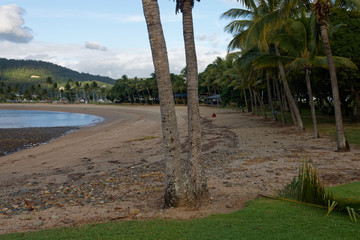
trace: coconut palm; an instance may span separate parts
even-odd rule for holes
[[[260,52],[263,53],[267,53],[269,49],[268,40],[269,35],[277,28],[281,26],[283,21],[281,14],[282,10],[282,2],[277,0],[260,1],[258,5],[254,0],[248,0],[246,1],[242,0],[241,3],[248,9],[231,9],[221,15],[224,18],[236,19],[231,22],[225,27],[225,31],[232,33],[234,37],[229,45],[229,51],[236,48],[245,49],[251,49],[252,47],[257,45]],[[293,122],[298,125],[299,131],[304,129],[300,113],[290,89],[282,62],[278,61],[278,65],[282,81],[288,101],[291,107],[292,112],[297,119],[293,118]],[[281,55],[280,49],[275,45],[277,55]],[[245,18],[245,20],[237,20],[240,18]]]
[[[311,108],[313,122],[314,128],[314,137],[317,138],[318,136],[316,118],[315,110],[312,93],[310,78],[311,69],[314,67],[328,68],[328,65],[326,57],[320,56],[315,56],[314,54],[318,45],[318,34],[316,31],[316,27],[314,27],[315,20],[315,16],[306,17],[303,14],[302,18],[297,19],[296,21],[292,21],[287,29],[288,33],[287,37],[283,37],[280,41],[280,45],[284,46],[292,54],[290,55],[296,56],[293,61],[289,65],[289,67],[294,70],[302,69],[305,73],[306,83],[308,91]],[[356,65],[351,62],[351,60],[345,58],[339,57],[333,57],[335,65],[349,68],[356,69]]]
[[[208,192],[206,180],[204,172],[200,163],[201,153],[201,132],[200,119],[199,104],[198,81],[198,72],[196,51],[194,38],[194,34],[192,10],[195,0],[176,0],[176,12],[181,12],[182,14],[183,32],[185,48],[186,65],[187,95],[188,123],[188,135],[189,141],[188,164],[193,167],[189,170],[189,174],[194,193],[194,194],[198,199],[202,199]],[[193,202],[198,202],[195,198]]]
[[[339,93],[338,87],[338,83],[336,74],[336,70],[328,36],[327,26],[328,24],[327,20],[332,4],[331,0],[315,0],[313,3],[313,10],[315,13],[318,23],[320,27],[321,35],[324,48],[328,63],[330,75],[332,89],[335,114],[336,127],[337,137],[337,151],[350,151],[349,145],[345,137],[343,125]],[[343,7],[351,9],[358,9],[360,4],[359,0],[350,0],[346,1],[335,1],[332,6],[339,7]]]
[[[158,3],[156,0],[142,0],[143,10],[147,26],[155,71],[159,94],[163,137],[164,155],[166,167],[165,174],[165,206],[176,206],[187,205],[187,200],[192,198],[192,194],[188,187],[189,180],[186,171],[186,163],[181,155],[180,142],[174,102],[170,75],[169,64],[165,40],[160,19],[160,13]]]

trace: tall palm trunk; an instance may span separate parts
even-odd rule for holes
[[[285,71],[282,63],[279,61],[278,65],[279,63],[280,76],[281,76],[285,91],[287,98],[288,101],[291,106],[290,106],[293,110],[296,117],[298,128],[300,130],[304,130],[303,124],[300,113],[297,106],[296,105],[295,100],[292,94],[285,75]],[[277,45],[275,45],[276,55],[279,56],[280,56],[280,51]]]
[[[311,85],[310,78],[310,70],[307,68],[305,69],[306,83],[309,96],[309,100],[311,108],[312,118],[314,129],[314,138],[319,138],[319,135],[317,125],[316,115],[314,103],[313,98]]]
[[[182,14],[183,18],[183,32],[185,48],[187,81],[187,92],[188,126],[189,149],[188,158],[188,166],[192,166],[187,169],[195,195],[194,196],[198,199],[194,199],[195,202],[203,198],[208,191],[206,179],[204,171],[200,162],[201,160],[201,135],[200,116],[199,107],[198,84],[198,75],[197,60],[194,37],[192,10],[192,1],[186,0],[183,4]]]
[[[272,101],[271,87],[270,82],[269,75],[267,71],[266,75],[267,83],[268,99],[269,108],[271,112],[272,116],[272,120],[275,121],[276,119],[274,111],[274,107]]]
[[[260,108],[262,112],[263,117],[266,119],[267,119],[266,112],[265,114],[265,109],[263,101],[263,99],[256,90],[254,90],[254,94],[255,96],[259,102]]]
[[[254,91],[251,87],[252,91],[252,92],[254,100],[255,111],[257,116],[259,117],[259,113],[258,108],[257,99],[255,89]]]
[[[284,107],[282,98],[281,93],[279,87],[278,80],[276,79],[273,81],[275,82],[276,90],[277,94],[280,107],[281,117],[283,125],[284,124],[286,123],[284,115]]]
[[[165,206],[178,206],[186,204],[186,199],[188,179],[186,173],[186,167],[184,159],[181,156],[180,141],[179,136],[171,83],[167,51],[160,18],[159,6],[157,0],[142,0],[144,15],[146,20],[149,37],[159,93],[162,128],[164,152],[165,164],[166,164],[165,175]]]
[[[246,92],[245,88],[242,88],[243,90],[244,99],[246,108],[246,112],[249,112],[248,103],[247,99]]]
[[[330,1],[325,1],[315,0],[312,7],[314,11],[317,18],[317,23],[319,24],[321,36],[324,48],[328,63],[331,81],[332,90],[334,103],[335,116],[337,137],[337,151],[350,151],[349,145],[345,137],[343,125],[341,109],[337,78],[336,74],[336,70],[329,41],[327,29],[327,24],[326,19],[330,11]]]
[[[342,115],[340,101],[338,86],[338,83],[336,74],[336,70],[330,45],[328,37],[328,34],[325,22],[324,24],[320,24],[321,35],[329,67],[331,82],[333,96],[335,115],[336,126],[337,138],[337,150],[340,151],[350,151],[350,148],[345,136],[343,125]]]
[[[254,107],[253,96],[252,91],[250,87],[250,85],[248,88],[250,96],[251,110],[252,114],[254,114]]]

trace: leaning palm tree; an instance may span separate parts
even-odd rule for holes
[[[319,40],[319,35],[315,23],[315,16],[311,14],[308,18],[304,12],[301,18],[294,20],[290,20],[285,29],[287,29],[278,35],[274,40],[278,43],[280,47],[289,54],[288,59],[292,59],[288,66],[292,70],[298,71],[302,70],[304,71],[311,109],[314,131],[314,137],[319,138],[317,127],[315,108],[313,98],[310,79],[310,75],[312,68],[317,67],[324,68],[328,68],[328,65],[326,61],[326,57],[320,56],[316,56],[317,48]],[[334,57],[335,64],[340,67],[344,67],[356,69],[356,65],[352,63],[350,59],[339,57]]]
[[[206,196],[208,191],[205,174],[200,162],[201,160],[201,129],[200,120],[198,86],[198,72],[196,51],[194,38],[194,34],[192,10],[195,0],[176,0],[176,12],[181,12],[182,14],[183,32],[185,48],[186,66],[187,94],[188,124],[188,133],[189,143],[188,162],[189,166],[193,166],[189,170],[189,175],[192,187],[196,197],[195,202],[198,202]]]
[[[241,3],[244,4],[247,9],[232,9],[222,14],[223,18],[237,19],[230,23],[225,27],[225,31],[232,33],[234,37],[229,45],[229,51],[236,48],[249,49],[256,45],[261,53],[266,53],[269,51],[268,38],[275,29],[280,28],[283,24],[284,20],[280,13],[282,12],[281,5],[282,1],[274,0],[261,1],[257,3],[253,0],[240,0]],[[300,113],[290,89],[285,73],[283,64],[279,60],[278,66],[282,81],[288,101],[294,114],[294,119],[293,117],[294,124],[298,125],[299,131],[304,129]],[[281,55],[280,49],[275,45],[277,55]],[[245,20],[239,20],[239,18],[245,18]]]
[[[192,198],[192,193],[188,187],[189,180],[186,171],[186,163],[181,155],[180,142],[174,102],[170,75],[169,64],[165,40],[160,19],[160,13],[157,0],[142,0],[143,10],[147,26],[155,71],[159,93],[163,140],[165,164],[166,164],[165,175],[165,206],[176,206],[187,205],[187,200]]]
[[[330,75],[332,89],[335,114],[336,127],[337,137],[337,151],[350,151],[349,145],[345,137],[343,125],[342,115],[340,101],[339,93],[338,84],[335,65],[329,41],[327,28],[328,24],[327,20],[332,4],[331,0],[315,0],[313,3],[313,10],[315,13],[320,29],[323,44],[328,63]],[[358,9],[360,5],[360,0],[340,0],[335,2],[333,6],[338,7],[344,7],[350,9]]]

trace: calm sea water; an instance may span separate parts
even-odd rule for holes
[[[60,112],[42,111],[18,110],[6,110],[0,109],[0,128],[17,128],[40,127],[77,127],[93,125],[98,123],[104,120],[103,118],[98,116],[85,114]]]

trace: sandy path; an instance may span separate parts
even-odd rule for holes
[[[305,157],[311,158],[326,185],[331,185],[360,180],[360,151],[353,147],[350,153],[335,153],[336,144],[332,139],[325,137],[315,140],[310,132],[300,132],[291,126],[283,126],[252,115],[230,110],[202,107],[203,154],[210,193],[209,203],[197,210],[181,209],[162,209],[163,169],[161,131],[159,112],[159,107],[148,107],[80,105],[0,105],[0,108],[53,110],[94,114],[105,118],[104,122],[96,126],[83,128],[76,132],[57,139],[48,144],[26,150],[0,158],[0,207],[0,233],[38,229],[91,222],[123,219],[160,217],[167,218],[187,218],[204,216],[213,213],[230,212],[241,208],[247,200],[257,197],[259,193],[271,194],[273,188],[278,188],[289,182],[296,175],[299,164]],[[183,148],[186,149],[186,108],[178,107],[177,112]],[[211,118],[212,113],[216,113],[217,118]],[[34,206],[25,203],[32,200]]]

